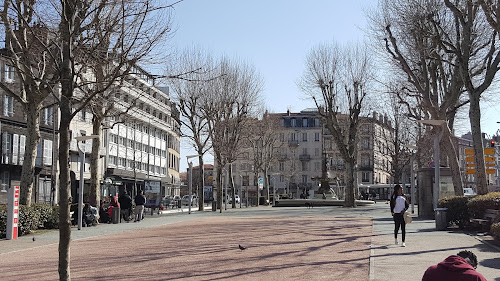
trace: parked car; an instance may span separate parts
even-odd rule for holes
[[[464,196],[473,196],[477,195],[472,188],[463,188],[464,194]]]
[[[181,200],[183,206],[184,205],[189,205],[189,195],[184,195]],[[198,196],[194,195],[192,195],[191,202],[191,206],[197,205],[198,201]]]
[[[240,199],[238,195],[235,195],[235,200],[236,204],[239,204],[240,203]],[[232,197],[229,197],[228,202],[230,204],[232,204]]]

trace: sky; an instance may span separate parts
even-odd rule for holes
[[[367,28],[366,11],[373,9],[377,1],[373,0],[312,0],[308,1],[286,0],[185,0],[175,5],[173,12],[173,20],[175,33],[168,43],[172,49],[181,49],[193,46],[201,47],[216,56],[221,55],[238,58],[254,66],[264,79],[264,89],[262,93],[267,107],[271,112],[285,112],[289,109],[294,112],[315,106],[296,85],[303,73],[305,58],[311,48],[319,44],[335,41],[341,45],[365,41],[365,33]],[[493,135],[500,126],[496,121],[500,121],[500,109],[493,97],[484,104],[489,109],[483,111],[483,131]],[[181,140],[181,172],[187,169],[186,155],[197,154],[190,150],[186,140]],[[460,133],[468,132],[467,120],[458,124]]]

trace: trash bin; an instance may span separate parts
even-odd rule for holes
[[[112,223],[114,224],[118,224],[120,221],[120,213],[121,215],[120,208],[118,207],[113,207],[112,212]]]
[[[435,217],[436,229],[439,230],[446,230],[447,228],[447,219],[446,215],[447,211],[447,208],[437,208],[433,211],[435,211]]]
[[[216,211],[217,209],[217,201],[213,200],[215,201],[212,201],[212,211]]]

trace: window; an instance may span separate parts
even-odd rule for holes
[[[242,185],[245,186],[249,186],[249,176],[246,175],[246,176],[241,177],[243,178],[243,182]]]
[[[307,155],[308,153],[308,151],[306,147],[304,147],[302,151],[302,154]]]
[[[296,127],[296,119],[291,119],[291,127]]]
[[[280,179],[279,180],[280,182],[284,182],[285,180],[285,179],[284,175],[280,175]]]
[[[320,156],[320,148],[315,148],[315,156]]]
[[[115,165],[117,164],[117,157],[115,156],[110,156],[109,159],[109,163]]]
[[[7,82],[12,82],[14,79],[15,72],[15,68],[12,66],[6,64],[4,67],[4,81]]]
[[[302,141],[307,142],[307,133],[303,133],[302,136]]]
[[[291,141],[295,141],[296,140],[296,136],[295,133],[290,133],[290,139]]]
[[[8,117],[12,117],[13,115],[13,103],[14,101],[12,96],[8,96],[6,95],[4,96],[3,109],[3,115]]]
[[[308,171],[308,162],[304,162],[306,161],[302,162],[302,171]]]
[[[4,164],[11,164],[12,150],[12,141],[13,135],[8,133],[5,133],[5,131],[2,135],[2,149],[1,153],[2,159],[1,163]]]
[[[53,125],[54,119],[54,107],[48,107],[50,108],[45,108],[43,111],[43,116],[42,120],[44,125]]]
[[[369,182],[370,180],[370,172],[362,172],[362,182]]]
[[[321,133],[317,132],[315,134],[315,141],[320,141],[320,134]]]
[[[120,136],[118,138],[118,144],[123,145],[125,145],[126,139],[124,137]]]
[[[280,141],[284,142],[285,140],[285,134],[284,133],[280,133]]]
[[[114,143],[118,143],[118,136],[115,134],[110,134],[110,142]]]
[[[302,175],[302,183],[307,183],[308,176],[306,175]]]
[[[281,162],[279,164],[279,171],[284,171],[284,164],[285,163]]]
[[[127,146],[131,148],[134,148],[134,141],[129,139],[127,141]]]
[[[131,168],[132,170],[133,166],[134,161],[132,160],[127,159],[127,168]]]
[[[80,117],[81,121],[86,121],[86,112],[87,111],[83,110],[82,109]]]
[[[307,118],[303,118],[302,121],[302,127],[308,127],[308,119]]]
[[[123,166],[124,168],[126,165],[126,159],[122,157],[120,157],[119,156],[118,161],[119,166]]]
[[[319,127],[320,126],[319,121],[318,117],[317,119],[316,117],[314,120],[315,127]]]
[[[10,183],[9,176],[10,176],[9,171],[3,171],[0,175],[1,179],[0,180],[0,190],[5,191],[7,191],[7,187],[8,188]]]

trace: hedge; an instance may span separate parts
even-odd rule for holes
[[[470,216],[473,218],[481,218],[484,214],[486,209],[491,209],[500,210],[500,192],[493,192],[483,195],[476,196],[469,201],[467,205],[469,209]]]
[[[490,229],[490,234],[496,238],[496,239],[500,239],[500,222],[492,224],[491,228]]]
[[[439,200],[438,206],[448,208],[446,213],[447,221],[448,225],[455,224],[462,228],[470,221],[470,214],[468,206],[469,197],[461,196],[449,196],[451,197],[446,197]]]
[[[51,229],[58,228],[58,221],[59,211],[58,207],[52,207],[48,204],[36,203],[32,203],[29,207],[25,205],[21,205],[19,209],[19,225],[18,223],[19,231],[18,230],[19,236],[28,234],[35,230],[40,228]],[[6,238],[7,213],[7,209],[6,205],[0,205],[0,238]]]

